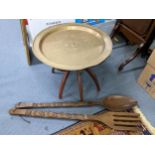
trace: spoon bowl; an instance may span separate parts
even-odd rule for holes
[[[111,111],[123,111],[130,110],[132,107],[137,105],[138,103],[137,101],[132,98],[127,96],[122,96],[117,95],[113,96],[108,96],[103,99],[103,100],[99,103],[104,105],[103,106],[107,109]]]

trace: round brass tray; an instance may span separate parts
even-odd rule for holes
[[[104,60],[111,54],[112,48],[112,42],[109,36],[104,32],[94,27],[88,25],[82,24],[70,23],[66,23],[68,24],[62,24],[51,27],[48,28],[39,33],[36,37],[33,43],[33,51],[35,56],[41,61],[46,64],[50,66],[58,69],[69,70],[79,70],[94,66],[100,63]]]

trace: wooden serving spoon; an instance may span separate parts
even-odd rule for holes
[[[20,102],[16,104],[15,108],[19,109],[28,108],[50,108],[67,107],[78,107],[91,106],[100,105],[98,106],[103,106],[107,109],[111,111],[123,111],[130,110],[133,106],[137,105],[137,101],[133,99],[130,97],[124,96],[120,96],[116,95],[114,96],[110,96],[106,97],[103,99],[97,102],[93,101],[87,102],[62,102],[46,103],[36,103]]]

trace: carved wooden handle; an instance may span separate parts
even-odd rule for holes
[[[33,103],[29,102],[31,103],[25,102],[20,102],[16,104],[15,108],[19,108],[17,109],[22,108],[46,108],[61,107],[77,107],[92,106],[97,105],[97,102],[62,102],[46,103]]]
[[[34,117],[49,118],[56,118],[65,119],[80,120],[92,120],[93,118],[93,116],[91,115],[86,115],[76,114],[60,113],[51,112],[43,111],[39,111],[27,109],[12,109],[8,112],[12,115],[28,116]]]

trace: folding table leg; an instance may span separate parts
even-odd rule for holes
[[[77,76],[79,88],[80,96],[80,100],[83,101],[83,90],[82,79],[80,73],[80,71],[77,71]]]
[[[98,91],[100,91],[100,88],[99,83],[96,77],[93,72],[89,69],[85,69],[85,70],[90,76],[94,82]]]
[[[70,71],[64,71],[64,75],[60,86],[59,93],[59,98],[62,99],[63,92],[65,84],[70,73]]]

